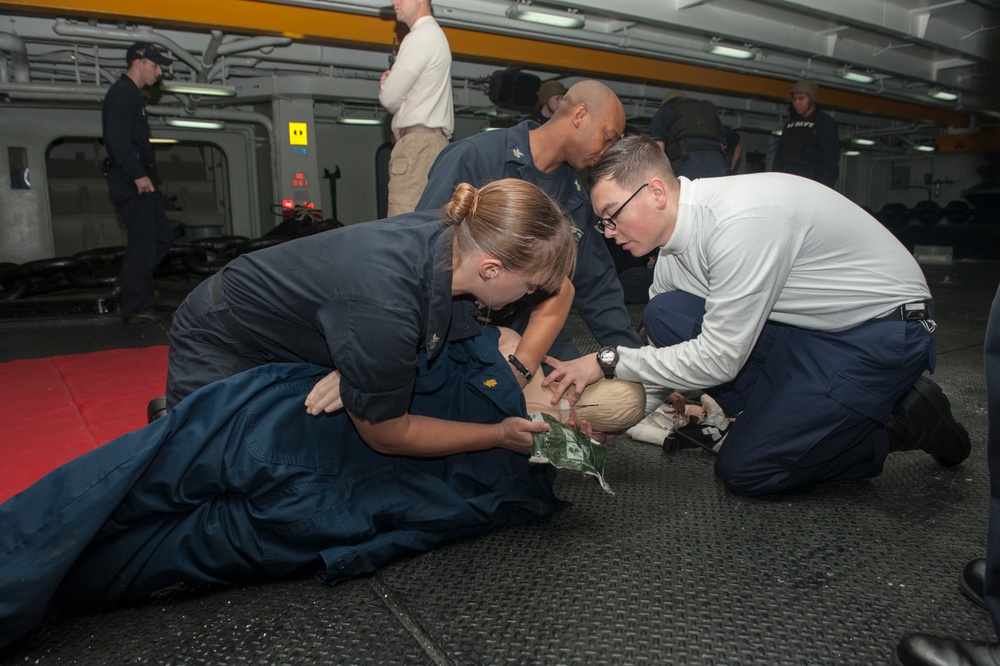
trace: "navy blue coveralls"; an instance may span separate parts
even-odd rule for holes
[[[167,400],[170,407],[201,386],[261,364],[277,362],[313,363],[341,372],[341,394],[346,408],[369,421],[399,417],[407,411],[420,347],[434,357],[448,338],[453,313],[451,261],[450,229],[443,224],[439,210],[398,216],[391,221],[368,222],[311,235],[236,257],[220,272],[195,288],[175,313],[170,334]],[[473,303],[459,299],[454,326],[478,331]]]
[[[416,210],[439,209],[450,200],[457,185],[465,181],[476,187],[502,178],[517,178],[536,185],[550,196],[569,216],[579,238],[577,268],[572,280],[575,288],[574,305],[600,345],[640,348],[642,341],[633,329],[612,259],[602,237],[594,230],[591,201],[576,171],[564,163],[553,173],[544,173],[534,166],[527,132],[539,125],[528,119],[513,128],[478,134],[450,144],[440,153],[430,171],[427,184]],[[578,358],[581,354],[564,327],[548,353],[559,360]],[[531,301],[522,299],[517,305],[512,319],[495,322],[523,333],[530,315]]]
[[[984,354],[987,406],[987,454],[990,483],[990,496],[984,594],[996,635],[1000,637],[1000,288],[998,288],[990,310],[985,339]]]
[[[682,158],[670,158],[671,167],[677,176],[684,176],[690,179],[725,176],[730,172],[724,147],[739,143],[739,135],[716,117],[715,122],[717,137],[711,138],[718,143],[718,148],[695,147],[705,145],[709,137],[690,137],[679,139],[682,144],[687,143],[692,146],[690,150],[686,150]],[[649,134],[653,139],[661,141],[665,144],[665,150],[671,146],[669,131],[671,124],[678,114],[678,103],[686,100],[672,100],[658,109],[651,120]]]
[[[150,134],[145,105],[139,89],[129,77],[123,74],[109,89],[102,104],[102,124],[105,147],[112,164],[106,178],[111,196],[118,208],[127,233],[127,238],[122,269],[115,283],[121,289],[120,300],[122,314],[127,316],[151,312],[154,308],[153,273],[166,256],[173,239],[172,229],[166,216],[159,191],[139,194],[134,181],[152,175],[154,155],[150,142]]]
[[[925,370],[933,371],[935,362],[934,336],[921,321],[869,321],[840,332],[818,331],[767,321],[746,363],[735,378],[724,385],[705,389],[729,415],[740,415],[729,429],[715,462],[716,473],[731,491],[741,495],[762,495],[824,482],[874,477],[881,473],[889,447],[884,425],[892,409]],[[651,344],[660,347],[675,346],[700,335],[707,302],[703,298],[681,291],[669,291],[654,296],[644,311],[644,322]]]
[[[839,135],[837,123],[832,117],[816,108],[808,117],[801,116],[793,111],[779,138],[771,171],[790,173],[806,177],[833,188],[839,176]]]
[[[137,599],[176,582],[226,584],[314,572],[319,581],[329,583],[374,571],[400,554],[427,550],[444,541],[549,516],[560,504],[553,492],[554,468],[529,464],[527,457],[501,448],[427,459],[377,454],[362,441],[345,411],[310,417],[301,398],[329,369],[309,364],[268,364],[204,387],[160,419],[61,466],[0,506],[0,648],[12,642],[41,622]],[[442,352],[432,357],[422,348],[409,412],[441,418],[492,423],[511,415],[525,416],[524,396],[497,346],[497,329],[441,345]]]

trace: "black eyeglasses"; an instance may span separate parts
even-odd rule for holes
[[[609,216],[605,218],[599,218],[594,226],[599,233],[604,234],[605,230],[615,230],[617,225],[615,219],[633,198],[648,185],[648,182],[642,185],[620,206]]]

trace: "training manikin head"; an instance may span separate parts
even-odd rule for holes
[[[588,421],[595,432],[608,433],[622,432],[640,421],[644,415],[646,398],[643,386],[638,383],[615,379],[602,379],[586,388],[577,401],[577,406],[571,414],[569,405],[563,399],[559,405],[551,405],[552,387],[546,388],[541,387],[541,377],[536,375],[524,389],[529,412],[544,411],[564,422],[571,418]],[[498,346],[504,357],[515,352],[521,336],[507,327],[499,327],[500,335]]]

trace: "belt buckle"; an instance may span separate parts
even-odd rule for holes
[[[929,315],[926,303],[922,302],[917,303],[909,303],[901,306],[901,317],[903,321],[924,320],[928,319]]]

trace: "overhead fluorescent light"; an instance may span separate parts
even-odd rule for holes
[[[167,125],[174,127],[189,129],[216,130],[220,130],[225,128],[225,123],[216,121],[188,119],[168,118],[165,121]]]
[[[583,28],[585,24],[585,16],[577,11],[569,9],[553,9],[534,5],[529,2],[518,2],[509,8],[506,13],[507,18],[536,23],[554,27],[577,29]]]
[[[935,152],[935,147],[931,145],[923,144],[918,144],[913,146],[914,150],[922,152]]]
[[[341,116],[336,119],[337,124],[352,125],[367,125],[371,126],[384,124],[384,119],[379,117],[363,117]]]
[[[160,85],[164,91],[174,93],[210,96],[232,97],[236,95],[236,89],[232,86],[217,84],[191,82],[172,80],[163,80]]]
[[[854,156],[858,156],[860,155],[860,151],[854,150],[847,150],[843,152],[844,157],[845,156],[851,157]]]
[[[739,59],[753,59],[756,55],[755,51],[749,48],[722,44],[722,43],[714,39],[711,42],[705,45],[705,51],[715,55]]]
[[[151,137],[149,140],[151,144],[175,144],[179,142],[179,139],[163,138],[159,138]]]
[[[389,115],[385,113],[376,105],[356,105],[341,104],[339,108],[339,112],[335,120],[337,124],[348,125],[356,125],[377,126],[384,125],[389,118]]]
[[[874,77],[868,74],[854,71],[849,68],[846,67],[836,70],[836,74],[840,77],[846,80],[858,83],[867,84],[872,83],[876,80]]]
[[[944,101],[955,101],[959,99],[959,94],[955,92],[937,88],[929,90],[928,95],[933,98]]]
[[[865,138],[857,137],[852,139],[852,143],[863,146],[870,146],[875,145],[876,141]]]
[[[771,131],[771,134],[778,137],[782,136],[783,132],[783,130],[779,128]]]

